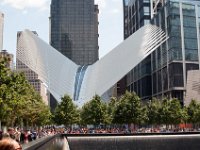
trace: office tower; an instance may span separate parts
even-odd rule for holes
[[[156,12],[154,6],[154,12],[150,23],[157,25],[165,31],[168,36],[168,40],[159,47],[133,69],[130,74],[127,75],[126,86],[129,91],[134,91],[143,99],[150,99],[153,97],[161,98],[165,97],[174,98],[178,98],[183,104],[185,99],[187,78],[187,72],[190,70],[199,70],[199,58],[200,46],[199,42],[200,14],[200,2],[191,0],[186,1],[178,0],[171,0],[161,1],[163,0],[155,1],[150,2],[155,6],[155,2],[161,2],[156,4],[160,7],[157,7]],[[132,33],[130,32],[128,27],[128,33]],[[133,18],[128,18],[129,20]]]
[[[123,0],[123,7],[124,21],[123,19],[124,27],[124,39],[126,39],[131,35],[137,31],[139,29],[145,25],[150,23],[151,15],[152,15],[151,10],[151,0]],[[126,80],[129,80],[130,76],[132,76],[132,72],[131,72],[128,74],[117,83],[117,96],[119,97],[124,94],[127,89],[127,84],[130,82]]]
[[[50,44],[64,55],[79,65],[85,65],[92,64],[98,60],[98,48],[99,50],[98,43],[98,6],[94,4],[94,0],[52,0],[51,4],[50,27]]]
[[[146,24],[148,24],[150,22],[151,14],[151,0],[123,0],[124,16],[124,39],[125,39],[131,35],[135,32],[140,28]]]
[[[21,38],[22,34],[22,31],[19,31],[17,34],[17,43],[16,60],[16,71],[18,72],[22,72],[24,73],[26,78],[29,82],[42,97],[42,98],[44,102],[44,103],[48,105],[48,98],[47,91],[45,86],[46,85],[42,83],[39,78],[38,74],[37,74],[33,71],[25,64],[20,61],[18,57],[19,57],[19,54],[20,56],[22,52],[23,54],[23,46],[24,44],[22,40],[21,41],[22,37]],[[32,31],[34,34],[38,36],[37,32],[36,31]]]
[[[123,4],[124,20],[124,39],[128,38],[128,37],[134,33],[143,26],[150,23],[150,21],[159,11],[163,6],[165,4],[165,0],[123,0]]]
[[[3,33],[4,19],[4,14],[0,12],[0,52],[3,48]]]
[[[160,10],[160,8],[161,10],[167,0],[150,0],[151,2],[151,11],[152,9],[151,13],[151,17],[155,17],[153,16],[156,15]]]

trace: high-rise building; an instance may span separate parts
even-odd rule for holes
[[[160,46],[146,58],[133,69],[127,76],[126,84],[126,88],[130,91],[134,91],[143,99],[148,99],[154,97],[160,98],[167,97],[172,98],[174,97],[179,99],[183,104],[185,97],[186,90],[187,74],[188,70],[199,70],[200,49],[200,45],[199,41],[200,37],[199,33],[200,23],[200,2],[191,0],[156,0],[152,1],[151,0],[153,15],[150,23],[157,25],[165,31],[168,36],[168,40]],[[131,33],[131,28],[125,29],[127,33]],[[132,20],[132,18],[128,16],[128,20]]]
[[[0,51],[3,50],[3,33],[4,19],[4,14],[0,12]]]
[[[24,73],[26,78],[29,82],[41,96],[44,102],[48,105],[48,97],[47,93],[48,94],[46,89],[45,84],[42,83],[39,78],[38,74],[37,74],[33,71],[25,64],[18,59],[19,54],[23,52],[23,48],[22,50],[24,44],[21,40],[22,31],[19,31],[17,34],[17,43],[16,60],[16,71],[18,72],[22,72]],[[36,35],[37,35],[37,32],[35,31],[31,31]]]
[[[94,0],[52,0],[51,4],[50,27],[50,44],[64,55],[79,65],[85,65],[92,64],[97,61],[99,56],[98,53],[98,48],[99,50],[98,43],[98,6],[94,4]]]
[[[123,0],[124,16],[124,39],[125,39],[131,35],[144,25],[149,23],[151,18],[151,0]]]
[[[164,5],[166,0],[123,0],[123,4],[124,20],[124,39],[128,38],[128,37],[134,33],[143,26],[150,23],[150,21],[159,11]]]
[[[124,21],[124,39],[126,39],[134,33],[139,29],[145,25],[150,23],[151,15],[152,15],[151,8],[152,5],[151,0],[123,0],[123,5]],[[127,89],[127,78],[129,78],[129,76],[132,76],[132,72],[131,72],[128,74],[117,83],[117,96],[122,96],[120,95],[124,94]]]

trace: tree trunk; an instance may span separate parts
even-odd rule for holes
[[[2,123],[0,119],[0,132],[2,129]]]
[[[24,126],[23,119],[20,119],[20,126],[23,130]]]
[[[15,119],[12,119],[11,123],[11,127],[15,127],[14,126]]]

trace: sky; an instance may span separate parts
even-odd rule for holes
[[[49,24],[50,8],[50,4],[51,0],[0,0],[0,12],[3,12],[5,16],[4,19],[4,30],[3,45],[3,49],[6,49],[10,53],[15,55],[16,51],[16,43],[17,31],[23,31],[24,29],[28,29],[32,31],[37,31],[40,38],[49,43]],[[111,50],[123,41],[123,17],[122,0],[95,0],[95,4],[98,4],[100,12],[99,15],[99,45],[100,49],[99,50],[100,58],[102,57]]]

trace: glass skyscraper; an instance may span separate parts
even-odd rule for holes
[[[151,15],[151,0],[123,0],[123,4],[124,20],[124,39],[126,39],[135,32],[142,27],[147,24],[150,23]],[[121,80],[117,83],[117,96],[122,96],[120,95],[124,94],[127,89],[127,84],[129,84],[129,82],[127,82],[127,78],[132,74],[131,72],[128,74]]]
[[[187,70],[199,70],[200,46],[199,42],[200,38],[199,32],[200,26],[200,2],[195,1],[191,0],[190,1],[174,0],[167,0],[162,7],[159,3],[159,8],[152,18],[151,23],[156,25],[163,29],[166,33],[168,35],[169,39],[156,50],[153,52],[134,68],[126,77],[126,89],[130,91],[134,91],[143,99],[150,99],[153,97],[161,98],[166,97],[172,98],[174,97],[179,99],[183,104],[184,102],[186,89],[187,77]],[[128,33],[133,32],[128,29]],[[146,1],[144,0],[137,0],[140,1]],[[129,20],[133,18],[128,18]],[[126,29],[124,29],[126,34]]]
[[[124,16],[124,39],[125,39],[131,35],[135,32],[140,28],[146,24],[149,23],[151,16],[151,5],[150,0],[123,0]]]
[[[52,0],[51,5],[50,28],[50,44],[64,55],[79,65],[87,65],[92,64],[98,60],[99,56],[98,51],[99,51],[98,40],[98,6],[94,4],[94,0]]]

